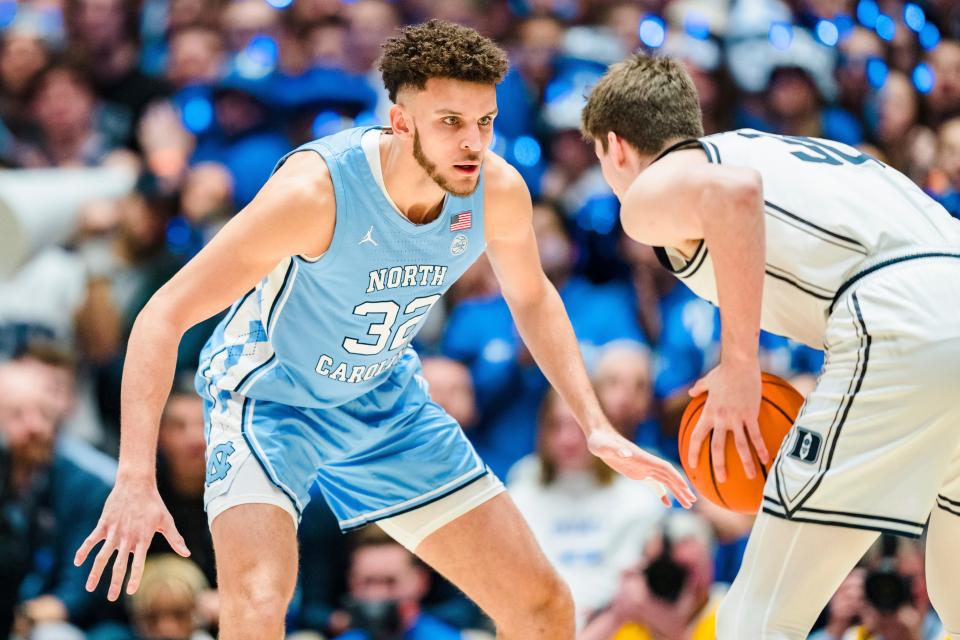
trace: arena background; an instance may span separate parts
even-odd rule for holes
[[[627,3],[602,0],[0,0],[0,361],[0,465],[0,636],[37,639],[206,638],[216,633],[216,578],[202,501],[205,474],[202,414],[190,382],[200,348],[218,317],[192,330],[181,345],[178,378],[161,427],[159,488],[193,554],[178,560],[158,535],[139,595],[108,604],[104,590],[85,592],[86,570],[72,566],[73,551],[94,526],[115,474],[119,424],[119,386],[126,339],[134,318],[153,292],[254,196],[281,155],[300,143],[352,126],[385,123],[390,104],[375,68],[380,43],[401,25],[436,17],[470,25],[508,49],[512,69],[499,87],[494,149],[520,170],[534,199],[538,243],[546,273],[562,293],[602,402],[615,425],[642,445],[676,460],[676,428],[689,386],[718,360],[718,313],[667,276],[649,250],[624,239],[617,220],[618,206],[577,126],[585,94],[608,65],[637,50],[686,62],[699,90],[707,133],[745,127],[794,136],[821,136],[858,146],[907,175],[960,218],[960,4],[954,0],[639,0]],[[573,587],[583,638],[711,638],[712,618],[725,585],[735,576],[752,519],[699,503],[692,515],[663,510],[645,486],[617,479],[593,464],[565,406],[543,401],[548,387],[517,335],[488,265],[481,259],[432,313],[417,342],[434,396],[462,425],[490,466],[505,480],[550,558]],[[287,618],[291,637],[414,638],[489,637],[490,625],[472,603],[372,530],[344,539],[321,499],[303,515],[300,586]],[[923,585],[922,542],[882,541],[853,573],[818,622],[818,638],[943,638]],[[823,354],[768,334],[762,337],[762,366],[809,392]],[[644,570],[662,554],[664,531],[683,570],[674,585]],[[896,595],[885,600],[864,587],[880,580]]]

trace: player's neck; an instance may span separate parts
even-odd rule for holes
[[[435,218],[439,213],[443,205],[445,193],[417,162],[407,150],[403,149],[399,141],[394,136],[383,135],[380,144],[380,159],[385,188],[390,198],[403,215],[416,224],[423,224]]]

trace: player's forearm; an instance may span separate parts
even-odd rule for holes
[[[719,194],[710,194],[714,206],[704,212],[703,227],[704,240],[711,254],[715,271],[721,317],[721,360],[726,362],[757,359],[763,282],[765,267],[765,238],[762,190],[759,184],[747,183]]]
[[[587,436],[598,428],[606,426],[607,422],[597,400],[585,368],[578,342],[561,299],[553,285],[546,282],[540,294],[522,302],[510,304],[514,319],[521,337],[536,362],[548,380],[570,407]]]
[[[178,345],[183,332],[163,311],[161,306],[148,304],[137,318],[130,335],[124,366],[121,389],[121,434],[118,479],[154,481],[155,468],[159,420],[174,377]]]

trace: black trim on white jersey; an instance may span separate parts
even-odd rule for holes
[[[903,262],[919,259],[944,257],[949,258],[960,258],[960,253],[946,252],[923,252],[889,259],[876,264],[854,275],[839,287],[833,301],[827,312],[831,313],[842,295],[852,286],[861,279],[866,276],[881,269]]]
[[[952,500],[941,494],[938,494],[936,502],[936,506],[945,511],[953,515],[960,517],[960,501]]]
[[[773,265],[767,263],[765,273],[769,276],[784,282],[807,294],[820,300],[829,301],[833,299],[832,293],[823,293],[828,290],[815,284],[807,282],[795,275],[787,271]],[[771,269],[777,270],[775,273]],[[819,292],[814,289],[819,289]]]
[[[869,251],[862,243],[857,240],[826,229],[765,199],[764,203],[768,214],[773,215],[780,220],[814,236],[821,240],[842,248],[854,251],[868,256]],[[798,226],[790,221],[802,224],[802,227]]]
[[[701,239],[694,254],[680,269],[674,268],[666,251],[663,247],[653,247],[656,256],[662,266],[677,277],[683,279],[693,276],[700,268],[704,262],[708,252],[704,240]]]
[[[902,525],[889,523],[888,519],[852,514],[822,515],[805,510],[788,515],[765,501],[762,511],[767,514],[789,521],[816,524],[861,530],[875,531],[886,534],[916,539],[922,536],[925,524],[910,523]]]
[[[797,504],[788,509],[785,491],[781,481],[783,457],[778,458],[775,470],[776,488],[780,503],[784,506],[788,517],[802,508],[804,504],[819,486],[832,464],[833,458],[841,433],[857,394],[862,387],[867,370],[872,339],[865,326],[858,299],[855,292],[852,300],[857,317],[854,325],[860,340],[854,372],[847,390],[838,406],[832,422],[824,437],[828,444],[827,454],[821,457],[816,473],[807,480],[797,493]],[[799,416],[797,422],[802,421]]]

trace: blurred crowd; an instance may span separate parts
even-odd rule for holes
[[[520,170],[534,198],[534,222],[542,264],[566,305],[598,394],[613,424],[642,446],[677,461],[676,432],[689,387],[718,360],[719,315],[660,267],[652,251],[625,239],[617,221],[618,204],[604,182],[592,151],[577,131],[583,97],[607,66],[635,50],[684,60],[698,87],[707,133],[746,127],[792,136],[827,137],[860,147],[905,174],[960,218],[960,4],[954,0],[59,0],[0,0],[0,165],[12,170],[54,169],[35,201],[55,195],[71,169],[113,167],[139,176],[128,195],[84,202],[63,244],[40,243],[14,273],[0,279],[0,601],[0,638],[198,639],[216,636],[216,575],[202,498],[206,476],[202,404],[189,383],[200,351],[218,316],[190,331],[180,347],[177,379],[160,426],[158,485],[193,555],[181,559],[157,536],[138,593],[109,604],[104,589],[85,591],[86,569],[73,567],[73,553],[96,522],[114,479],[118,441],[120,373],[131,323],[151,295],[257,192],[282,154],[298,144],[352,126],[384,124],[390,104],[375,68],[380,43],[400,25],[436,16],[471,26],[493,37],[508,50],[512,68],[499,89],[494,149]],[[519,338],[489,265],[482,258],[435,309],[417,340],[433,398],[459,421],[491,468],[504,480],[546,553],[572,588],[583,640],[712,640],[715,608],[739,567],[752,519],[700,502],[692,513],[663,509],[651,487],[622,479],[592,458],[568,407],[552,391]],[[375,528],[344,538],[321,498],[303,513],[300,588],[287,616],[292,638],[390,639],[492,638],[489,623],[469,600]],[[818,621],[818,640],[943,638],[925,592],[921,542],[882,540],[850,576]],[[822,363],[822,353],[765,333],[761,338],[762,366],[809,392]]]

